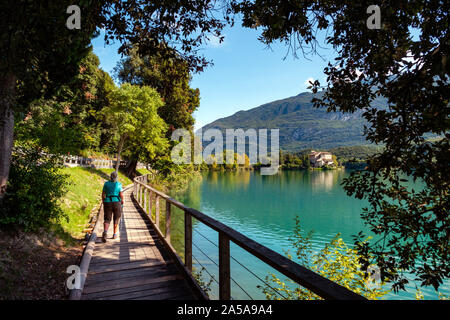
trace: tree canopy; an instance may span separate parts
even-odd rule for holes
[[[357,237],[360,252],[363,258],[362,264],[366,269],[370,263],[377,263],[387,279],[394,281],[394,289],[402,289],[407,281],[401,270],[409,270],[425,285],[431,285],[437,288],[450,274],[450,243],[449,195],[450,173],[447,162],[450,157],[449,113],[449,72],[448,61],[449,45],[448,4],[444,1],[397,1],[380,4],[381,29],[368,29],[366,22],[370,15],[366,11],[373,1],[312,1],[282,0],[276,1],[243,1],[234,6],[236,12],[242,12],[244,26],[262,30],[260,40],[269,45],[276,41],[284,41],[294,53],[318,53],[318,31],[327,31],[325,43],[335,49],[338,57],[323,70],[327,76],[327,83],[324,88],[317,80],[312,85],[313,93],[325,89],[323,97],[315,100],[315,106],[350,113],[361,110],[369,124],[365,129],[365,137],[371,142],[385,146],[381,153],[370,157],[367,170],[354,173],[344,184],[349,195],[367,199],[371,206],[364,211],[362,217],[374,233],[381,236],[383,240],[373,244],[359,242],[364,236]],[[425,182],[426,188],[420,191],[406,189],[404,174]],[[376,97],[385,97],[388,102],[387,110],[380,110],[370,104]],[[427,134],[433,134],[441,138],[431,141],[427,139]]]
[[[164,121],[159,117],[157,112],[159,108],[163,106],[163,102],[156,90],[150,87],[133,85],[126,83],[115,89],[110,94],[111,105],[103,109],[104,115],[119,137],[118,152],[118,160],[120,160],[120,154],[126,141],[132,147],[135,154],[143,153],[149,158],[154,157],[157,151],[165,150],[168,146],[168,142],[164,135],[167,127]],[[109,133],[114,135],[114,132]]]
[[[140,56],[137,48],[131,50],[128,56],[120,61],[115,69],[116,74],[118,79],[123,82],[139,85],[146,85],[155,88],[159,93],[164,101],[164,106],[159,109],[159,114],[169,126],[169,135],[174,130],[180,128],[192,129],[195,121],[191,114],[199,107],[200,101],[200,93],[198,89],[192,89],[190,86],[191,76],[188,63],[173,51],[173,55],[170,58],[165,55],[158,53],[151,55]]]
[[[6,191],[13,142],[14,112],[21,111],[26,114],[30,103],[46,94],[51,94],[77,74],[79,63],[88,53],[88,46],[93,36],[101,29],[105,29],[105,38],[108,43],[115,40],[121,42],[120,53],[125,53],[134,45],[138,45],[140,51],[145,54],[164,52],[171,54],[173,49],[166,49],[160,44],[166,44],[177,51],[188,64],[190,70],[201,71],[209,62],[197,52],[198,46],[203,43],[209,34],[219,36],[228,18],[220,19],[215,17],[215,12],[222,7],[215,1],[204,1],[200,2],[164,0],[152,2],[142,0],[124,1],[111,0],[105,1],[84,1],[79,4],[82,18],[81,28],[72,30],[66,27],[67,9],[72,3],[66,0],[60,1],[43,1],[7,0],[0,15],[0,28],[2,32],[0,39],[0,200]]]
[[[112,137],[107,133],[108,125],[100,111],[109,104],[108,95],[115,86],[109,74],[99,68],[99,59],[91,50],[86,57],[80,61],[79,73],[67,83],[60,86],[53,95],[35,100],[30,104],[26,113],[22,112],[16,112],[15,135],[16,141],[33,141],[54,154],[68,153],[77,154],[86,149],[98,150],[104,148]]]

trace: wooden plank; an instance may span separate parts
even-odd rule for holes
[[[117,255],[117,257],[97,256],[93,259],[92,264],[93,266],[108,265],[112,265],[122,263],[132,262],[133,255],[131,254],[126,257],[121,257],[120,259]]]
[[[137,245],[142,244],[148,241],[154,243],[156,243],[155,239],[149,234],[147,230],[134,230],[132,231],[131,231],[126,235],[128,240],[129,241],[125,243],[129,246]],[[113,240],[112,242],[111,240],[112,244],[114,244]]]
[[[152,247],[156,247],[160,244],[154,243],[142,244],[131,244],[118,246],[115,248],[103,248],[97,251],[95,255],[113,255],[124,254],[130,252],[134,250],[151,250]]]
[[[180,287],[184,285],[186,281],[178,279],[179,280],[171,280],[164,282],[159,282],[131,287],[115,289],[111,290],[93,293],[87,294],[84,297],[84,299],[96,299],[104,297],[109,297],[127,294],[128,293],[139,292],[143,291],[150,290],[162,287]]]
[[[121,300],[140,299],[142,298],[156,300],[161,300],[161,296],[162,294],[166,295],[169,294],[172,296],[178,296],[185,295],[189,292],[185,286],[163,286],[156,288],[149,289],[141,291],[136,291],[124,294],[117,295],[113,296],[108,296],[102,299],[105,300]]]
[[[114,265],[126,263],[130,263],[138,261],[152,261],[150,260],[158,261],[165,261],[159,257],[154,256],[153,253],[149,252],[144,254],[140,253],[136,254],[132,254],[128,257],[113,259],[114,258],[107,259],[109,258],[97,258],[93,261],[92,262],[93,267],[101,266]]]
[[[230,300],[231,294],[230,271],[230,242],[228,237],[224,233],[220,232],[219,235],[219,300]]]
[[[155,272],[163,270],[168,270],[174,272],[176,272],[175,266],[172,263],[169,268],[166,264],[148,266],[130,269],[112,271],[100,273],[90,273],[89,276],[90,281],[93,282],[112,277],[117,277],[117,278],[130,276],[131,275],[136,275],[155,270]]]
[[[108,241],[107,244],[100,242],[96,249],[96,252],[112,252],[116,249],[118,253],[121,250],[125,250],[131,248],[139,248],[150,247],[158,245],[162,242],[161,241],[152,237],[149,237],[147,241],[149,242],[125,242],[121,243],[117,242],[111,243],[114,241]]]
[[[104,265],[94,266],[93,267],[89,269],[89,274],[90,274],[115,271],[122,270],[133,269],[143,267],[152,266],[165,265],[173,262],[165,261],[155,261],[143,260],[141,261],[137,261],[126,263],[108,265]]]
[[[168,256],[163,249],[162,244],[157,244],[159,245],[153,246],[151,248],[155,254],[153,255],[159,259],[164,260],[168,260],[172,261],[173,260],[169,257]]]
[[[148,278],[133,280],[129,280],[123,283],[115,283],[105,284],[101,286],[87,286],[83,292],[87,294],[89,293],[105,291],[122,288],[131,287],[135,286],[160,282],[165,282],[171,280],[179,279],[183,279],[179,273],[174,275],[169,275],[161,277],[153,278]]]
[[[95,258],[106,259],[119,259],[128,257],[137,253],[151,253],[153,250],[153,248],[157,247],[157,244],[148,244],[150,245],[142,246],[123,246],[117,250],[107,249],[97,252]]]
[[[100,274],[92,275],[88,275],[89,281],[89,285],[86,287],[90,287],[101,286],[110,281],[116,284],[127,282],[130,280],[145,279],[159,278],[164,276],[176,274],[176,270],[170,269],[165,266],[166,265],[162,265],[157,267],[152,265],[152,270],[139,268],[140,269],[135,269],[133,273],[115,272],[111,272]]]
[[[134,231],[120,237],[120,240],[115,240],[107,241],[107,243],[102,243],[98,246],[98,250],[111,250],[115,248],[119,250],[124,250],[124,248],[131,248],[135,247],[138,248],[142,247],[155,245],[160,239],[156,239],[146,232],[142,230],[143,231]],[[142,241],[136,241],[135,237],[139,235],[142,234],[146,236]]]
[[[159,270],[149,270],[135,269],[134,273],[123,274],[123,272],[109,272],[101,274],[89,275],[89,283],[86,288],[100,287],[106,285],[110,283],[127,285],[126,284],[131,280],[135,281],[141,279],[147,280],[150,279],[158,278],[170,275],[176,275],[177,273],[167,269],[162,266],[163,268]]]
[[[153,259],[154,255],[152,253],[151,247],[146,249],[130,249],[125,252],[118,254],[120,253],[114,254],[109,254],[100,252],[96,254],[93,260],[94,265],[95,264],[99,263],[100,264],[108,263],[108,262],[112,261],[116,263],[134,258],[134,260],[138,256],[142,255],[146,255],[143,259],[149,258],[147,256],[152,257]]]
[[[143,296],[138,298],[130,299],[133,300],[169,300],[181,297],[182,296],[187,294],[184,292],[174,291],[169,292],[160,294],[152,294],[145,296]]]

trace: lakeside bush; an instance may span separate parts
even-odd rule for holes
[[[301,265],[336,283],[370,299],[378,299],[386,294],[390,291],[383,289],[383,283],[372,286],[368,284],[366,273],[359,262],[359,257],[356,250],[349,247],[338,234],[319,251],[315,251],[312,246],[312,242],[313,230],[306,234],[301,230],[299,217],[295,217],[295,223],[294,234],[289,239],[295,251],[295,256]],[[282,294],[286,300],[315,300],[322,299],[311,291],[300,286],[289,278],[282,282],[275,274],[271,273],[266,277],[266,281],[271,284],[260,287],[268,300],[277,300],[282,299],[278,292]],[[286,254],[289,259],[293,260],[292,256],[287,250]]]
[[[40,228],[47,227],[54,221],[59,221],[67,216],[59,205],[58,201],[67,192],[67,175],[63,174],[59,172],[60,166],[57,156],[47,156],[42,154],[40,149],[29,145],[13,153],[12,158],[7,191],[5,196],[0,204],[0,225],[8,227],[17,227],[22,228],[26,231],[36,231]]]

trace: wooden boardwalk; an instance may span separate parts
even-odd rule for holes
[[[124,192],[125,200],[122,219],[120,226],[120,237],[112,240],[113,227],[111,222],[107,243],[102,243],[100,235],[97,239],[82,294],[82,299],[87,300],[93,299],[124,300],[130,299],[145,300],[176,300],[180,299],[187,300],[195,299],[195,295],[164,248],[156,233],[149,222],[141,216],[137,206],[131,199],[132,187]],[[99,236],[103,230],[103,226],[99,227]],[[99,223],[103,222],[102,218]]]
[[[114,240],[109,238],[107,243],[102,243],[99,237],[94,244],[95,236],[89,241],[80,264],[81,278],[81,288],[72,290],[69,298],[73,300],[82,299],[86,300],[95,299],[124,300],[128,299],[145,300],[159,300],[176,299],[189,300],[200,299],[209,300],[208,296],[200,286],[192,275],[193,265],[193,219],[218,232],[219,280],[219,300],[231,300],[231,264],[230,243],[233,243],[303,287],[310,290],[325,299],[340,300],[365,300],[366,298],[306,268],[235,230],[195,209],[187,207],[183,204],[149,185],[149,175],[135,177],[133,187],[124,191],[125,202],[119,239]],[[172,206],[184,211],[184,260],[177,254],[171,243],[171,228]],[[102,234],[103,215],[101,213],[94,229],[95,234]],[[160,230],[161,200],[165,202],[164,219],[164,233]],[[147,212],[154,211],[155,215],[151,222]]]

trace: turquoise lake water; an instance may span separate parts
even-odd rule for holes
[[[277,252],[281,253],[292,248],[289,238],[293,233],[296,215],[300,218],[302,229],[306,231],[314,230],[313,245],[318,251],[338,233],[348,245],[352,245],[352,236],[362,230],[369,234],[360,216],[363,207],[367,206],[366,202],[347,196],[341,185],[342,179],[348,176],[350,172],[343,170],[331,171],[287,171],[271,176],[261,176],[259,172],[247,171],[222,173],[218,172],[204,173],[202,181],[193,181],[186,192],[174,196],[177,200],[214,218]],[[232,297],[236,299],[265,299],[261,289],[257,287],[273,269],[234,244],[231,244],[231,257]],[[207,271],[201,272],[207,282],[212,274],[218,281],[218,250],[216,246],[218,241],[217,232],[194,220],[193,247],[193,264],[199,270],[204,266]],[[411,283],[407,288],[408,292],[390,293],[382,299],[415,299],[415,285]],[[436,299],[437,295],[432,287],[421,288],[426,299]],[[218,295],[218,284],[213,280],[210,295],[215,300]],[[447,280],[439,290],[446,295],[450,294],[450,285]]]

